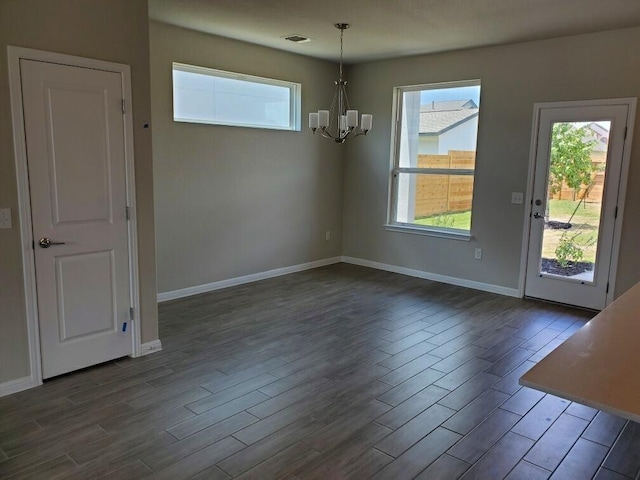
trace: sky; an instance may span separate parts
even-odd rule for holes
[[[479,107],[480,103],[480,86],[471,86],[467,87],[460,87],[426,90],[421,91],[421,104],[426,104],[434,101],[467,100],[472,99]]]

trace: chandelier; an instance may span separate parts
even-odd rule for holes
[[[315,135],[317,130],[323,137],[334,140],[337,143],[343,143],[349,138],[367,134],[372,128],[372,114],[362,114],[360,122],[360,131],[355,133],[358,126],[358,111],[350,109],[346,91],[347,82],[343,77],[343,37],[344,31],[351,25],[344,23],[338,23],[334,26],[340,30],[340,51],[339,80],[335,81],[336,88],[332,103],[329,110],[321,110],[309,113],[309,127]]]

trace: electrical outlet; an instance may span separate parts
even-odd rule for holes
[[[0,209],[0,229],[11,229],[12,227],[11,209],[10,208],[6,208],[4,209]]]
[[[512,192],[511,203],[514,204],[523,204],[523,193],[521,192]]]
[[[475,252],[474,256],[476,260],[481,260],[482,258],[482,249],[480,248],[475,248]]]
[[[331,231],[329,230],[328,229],[325,233],[325,240],[328,241],[331,239]]]

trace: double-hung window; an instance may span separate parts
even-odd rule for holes
[[[173,106],[174,122],[200,123],[286,130],[300,130],[300,111],[301,85],[297,83],[248,75],[177,63],[173,63]]]
[[[480,80],[473,80],[395,88],[395,125],[389,220],[388,227],[405,231],[466,239],[471,235],[472,204],[480,101]]]

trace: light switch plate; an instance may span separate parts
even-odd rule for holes
[[[512,192],[512,196],[511,201],[512,204],[523,204],[523,193],[521,192]]]
[[[0,209],[0,229],[11,229],[12,227],[11,209],[9,208],[3,208],[5,209]]]

